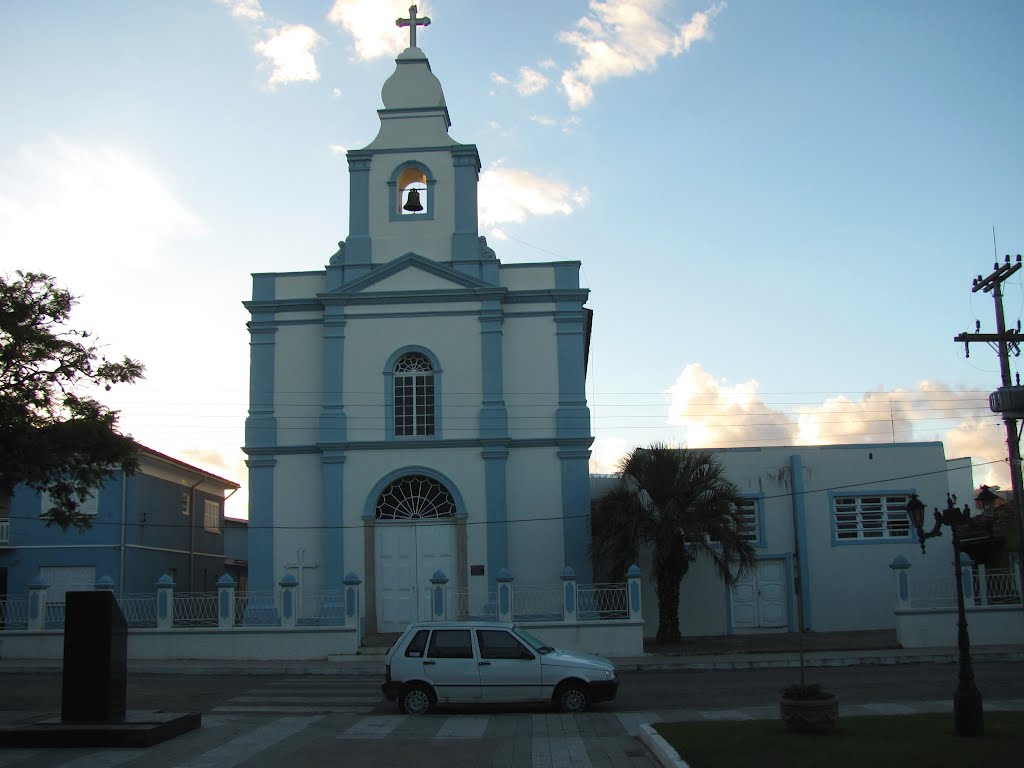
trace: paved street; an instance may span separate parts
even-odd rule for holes
[[[398,714],[394,703],[381,700],[378,677],[329,675],[132,675],[129,682],[128,708],[203,712],[203,728],[149,749],[0,749],[0,768],[102,768],[120,766],[127,768],[279,768],[282,762],[298,766],[380,766],[536,768],[651,768],[654,764],[634,736],[642,723],[662,721],[775,718],[779,689],[799,674],[794,669],[623,672],[620,698],[581,716],[557,715],[542,709],[500,707],[449,709],[419,719]],[[808,677],[839,692],[843,716],[950,710],[957,666],[948,664],[910,664],[895,666],[827,667],[808,670]],[[22,674],[10,672],[0,675],[0,722],[10,723],[30,713],[60,710],[60,676],[54,673]],[[977,676],[988,709],[1024,709],[1024,663],[978,663]]]

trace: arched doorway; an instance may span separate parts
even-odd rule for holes
[[[403,631],[410,622],[430,618],[428,585],[430,577],[439,569],[454,581],[456,548],[456,505],[452,494],[446,486],[435,478],[420,474],[408,474],[393,480],[379,493],[374,510],[376,601],[378,631],[386,633]]]

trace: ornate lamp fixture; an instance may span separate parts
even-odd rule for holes
[[[941,528],[944,524],[950,528],[953,546],[956,593],[957,597],[959,668],[957,688],[954,693],[954,716],[956,733],[961,736],[977,737],[984,734],[982,696],[976,685],[971,661],[964,601],[964,592],[960,564],[960,545],[958,527],[971,519],[968,505],[961,510],[956,507],[956,496],[947,494],[947,507],[941,514],[936,507],[934,514],[935,524],[931,531],[925,532],[923,527],[926,505],[919,500],[916,494],[912,494],[906,508],[910,520],[917,532],[922,552],[925,553],[925,540],[942,534]]]

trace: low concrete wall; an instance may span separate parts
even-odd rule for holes
[[[354,655],[359,652],[360,640],[356,627],[275,627],[240,626],[229,629],[187,627],[166,629],[136,628],[128,630],[128,660],[275,660],[286,661],[313,660]],[[622,619],[572,623],[558,621],[518,622],[520,626],[553,646],[611,657],[639,656],[643,654],[643,620]],[[64,636],[62,629],[48,630],[8,630],[0,632],[0,658],[62,660]]]
[[[355,654],[360,646],[356,628],[337,627],[295,628],[265,627],[238,627],[228,631],[213,628],[145,629],[133,629],[128,632],[128,660],[163,660],[186,659],[211,660],[310,660],[325,659],[329,656]],[[59,660],[63,658],[63,630],[23,631],[0,632],[0,659],[40,659]]]
[[[517,626],[521,627],[538,638],[555,647],[612,657],[639,656],[643,654],[643,621],[619,620],[605,620],[600,622],[590,623],[569,624],[560,622],[516,622]]]
[[[932,608],[928,609],[899,609],[895,611],[898,642],[905,648],[957,647],[958,617],[956,608]],[[995,645],[1020,644],[1024,638],[1024,610],[1019,606],[989,606],[982,608],[967,608],[966,616],[971,645]]]

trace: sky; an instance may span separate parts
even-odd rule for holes
[[[480,149],[480,229],[503,263],[578,259],[595,315],[587,387],[595,438],[591,470],[611,473],[624,450],[660,440],[696,448],[944,440],[947,458],[972,456],[977,481],[1009,486],[1004,428],[986,398],[1000,383],[998,357],[986,344],[954,344],[960,331],[995,331],[992,295],[971,290],[973,278],[1024,249],[1024,46],[1024,4],[1011,0],[863,0],[854,4],[811,0],[434,0],[418,6],[432,21],[417,37],[444,89],[455,139]],[[71,325],[96,332],[108,357],[132,356],[146,365],[146,380],[101,396],[121,414],[121,427],[145,445],[244,484],[243,428],[248,405],[248,300],[253,272],[321,270],[348,232],[347,151],[368,145],[379,128],[380,89],[409,37],[394,21],[408,15],[408,0],[0,0],[0,272],[44,271],[80,297]],[[1003,285],[1008,327],[1024,314],[1023,269]],[[228,515],[246,516],[245,488],[228,502]]]

